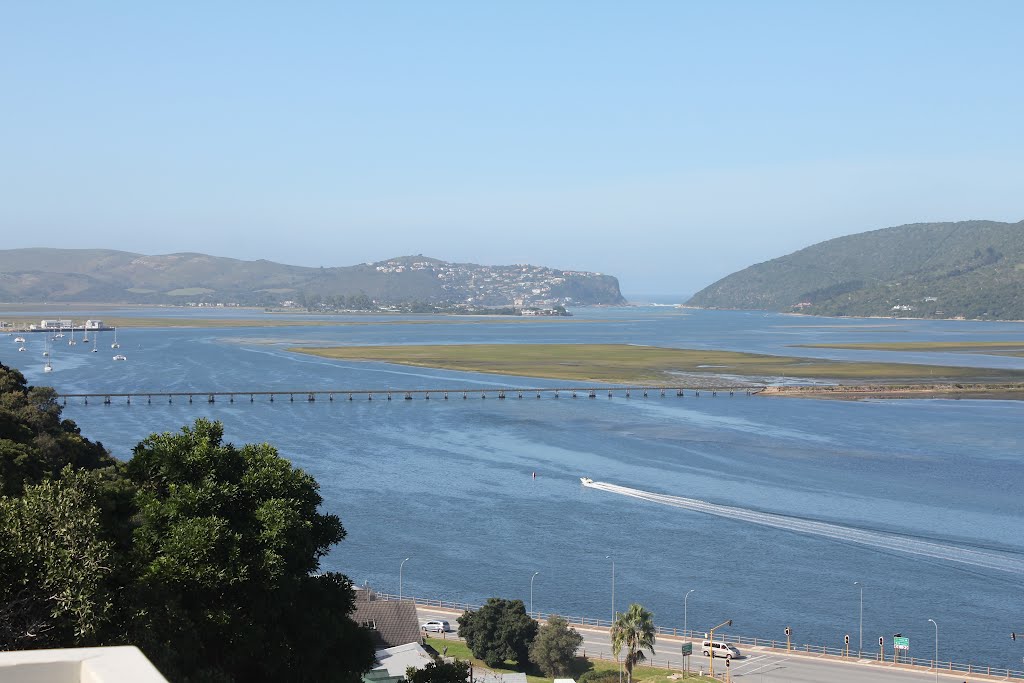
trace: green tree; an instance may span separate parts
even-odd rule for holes
[[[551,616],[545,625],[540,627],[538,632],[529,649],[529,657],[532,662],[537,665],[546,676],[555,677],[568,674],[574,659],[577,648],[583,643],[583,637],[575,629],[571,628],[566,620],[559,616]]]
[[[103,538],[95,486],[84,472],[75,472],[68,466],[60,480],[28,485],[20,497],[0,497],[0,650],[95,644],[97,631],[108,618],[111,596],[107,582],[112,545]]]
[[[612,650],[617,658],[623,648],[627,648],[624,664],[627,675],[627,683],[632,683],[632,672],[635,665],[645,659],[644,649],[649,650],[654,656],[655,630],[652,614],[640,605],[635,603],[630,605],[626,612],[618,614],[611,630]]]
[[[123,469],[136,488],[137,517],[130,555],[134,579],[127,588],[123,608],[124,638],[139,646],[169,678],[203,680],[356,680],[373,665],[373,648],[369,633],[347,617],[354,607],[354,593],[349,579],[337,574],[315,575],[321,557],[346,535],[338,517],[317,511],[321,501],[316,480],[281,458],[269,444],[249,444],[240,448],[224,443],[221,424],[199,419],[179,433],[153,434],[134,448],[134,456]]]
[[[470,680],[470,666],[469,662],[457,660],[449,662],[436,658],[420,670],[413,667],[408,667],[405,676],[407,683],[465,683]]]
[[[496,667],[510,660],[522,665],[528,661],[529,647],[537,632],[537,624],[526,612],[522,600],[509,600],[498,598],[490,598],[479,610],[466,612],[458,618],[459,627],[458,634],[464,639],[474,656],[484,661],[488,666]]]
[[[101,445],[82,437],[76,424],[69,420],[61,420],[62,409],[51,387],[29,387],[21,372],[0,364],[0,495],[19,496],[25,485],[56,478],[66,465],[84,469],[93,469],[110,466],[115,462]]]

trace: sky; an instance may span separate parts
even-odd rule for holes
[[[615,274],[624,293],[683,296],[747,266],[835,237],[907,223],[983,219],[1016,222],[1024,218],[1024,2],[708,1],[282,2],[96,2],[4,2],[0,14],[0,247],[112,248],[148,254],[192,252],[310,266],[342,266],[411,254],[482,264],[526,263]]]

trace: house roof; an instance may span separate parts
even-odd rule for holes
[[[408,667],[419,669],[423,668],[433,660],[423,647],[416,641],[399,646],[376,651],[376,655],[378,663],[374,670],[386,669],[390,676],[404,677]]]
[[[354,611],[351,617],[356,623],[371,628],[376,646],[380,648],[390,648],[411,643],[420,643],[421,634],[414,603],[410,601],[384,600],[357,600]]]

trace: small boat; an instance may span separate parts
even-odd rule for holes
[[[22,344],[26,341],[24,337],[20,336],[16,337],[15,338],[13,342]]]
[[[49,351],[45,350],[44,350],[43,354],[42,354],[44,358],[49,356],[50,355]]]
[[[113,360],[116,361],[125,361],[127,360],[126,356],[125,356],[121,354],[118,354],[113,356]]]
[[[588,486],[593,484],[593,480],[591,478],[587,477],[580,477],[581,484],[585,486]]]

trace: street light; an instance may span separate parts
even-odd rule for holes
[[[686,637],[687,631],[687,599],[690,593],[694,592],[696,589],[691,589],[685,594],[684,599],[684,637]]]
[[[732,626],[732,620],[730,619],[716,626],[709,631],[709,645],[708,649],[709,653],[709,672],[712,677],[714,676],[714,631],[723,626]]]
[[[612,611],[612,624],[614,624],[616,615],[615,604],[615,561],[610,555],[605,557],[607,559],[611,559],[611,589]]]
[[[530,584],[530,613],[531,619],[533,616],[533,586],[534,578],[539,575],[539,571],[534,573],[531,577]]]
[[[860,657],[863,649],[863,591],[864,585],[860,582],[855,580],[854,585],[860,587],[860,615],[859,638],[858,658]]]
[[[934,624],[935,630],[935,658],[933,662],[935,673],[935,680],[938,681],[938,626],[936,621],[930,618],[929,617],[928,621]]]
[[[403,582],[402,573],[404,566],[405,562],[407,562],[410,558],[406,557],[401,563],[400,566],[400,582],[399,597],[399,601],[403,600],[402,599],[402,594]]]

